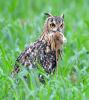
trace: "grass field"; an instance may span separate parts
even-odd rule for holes
[[[66,0],[14,0],[0,0],[0,100],[89,100],[89,0],[70,0],[72,1]],[[27,73],[28,72],[24,71],[18,76],[20,80],[19,81],[18,86],[17,84],[10,76],[11,71],[13,70],[13,66],[15,62],[16,57],[21,53],[27,45],[35,41],[41,34],[43,26],[43,24],[45,20],[43,12],[50,12],[54,15],[61,15],[61,13],[64,13],[65,17],[65,33],[64,33],[67,38],[67,43],[65,47],[64,46],[63,60],[59,61],[58,68],[58,78],[57,75],[56,75],[47,77],[48,81],[47,79],[46,85],[44,85],[40,83],[35,81],[37,77],[35,71],[31,72],[29,82],[24,81],[22,77],[21,77],[23,73]]]

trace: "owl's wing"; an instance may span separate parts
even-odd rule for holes
[[[20,54],[16,60],[14,67],[14,69],[11,74],[12,78],[13,77],[20,71],[20,67],[23,66],[30,66],[31,63],[29,59],[29,55],[30,55],[32,50],[32,46],[27,47],[21,54]]]

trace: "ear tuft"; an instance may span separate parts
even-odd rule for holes
[[[64,14],[61,14],[61,18],[65,19],[64,18]]]
[[[48,13],[44,13],[44,15],[48,17],[52,17],[52,14]]]

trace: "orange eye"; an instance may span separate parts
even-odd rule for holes
[[[63,22],[60,26],[60,28],[63,28]]]
[[[53,22],[52,24],[51,22],[50,27],[55,27],[56,26]]]

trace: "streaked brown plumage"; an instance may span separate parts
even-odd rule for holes
[[[65,38],[63,34],[64,28],[64,16],[53,16],[50,14],[46,13],[47,17],[47,18],[45,22],[43,31],[41,36],[40,39],[39,39],[32,45],[25,49],[25,51],[21,53],[19,57],[17,59],[15,65],[15,67],[12,73],[13,75],[13,76],[20,71],[20,69],[19,64],[24,66],[27,67],[32,68],[37,67],[37,63],[41,65],[43,68],[48,74],[53,73],[54,73],[55,69],[56,69],[57,63],[59,56],[59,54],[61,58],[61,53],[63,44],[65,40]]]

